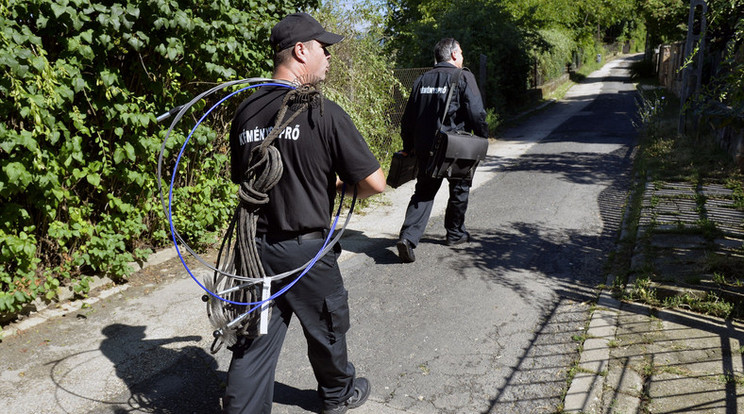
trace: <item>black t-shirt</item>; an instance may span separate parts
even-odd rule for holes
[[[336,173],[349,188],[347,194],[352,194],[351,186],[375,172],[380,166],[346,112],[334,102],[324,99],[321,117],[321,107],[312,107],[295,118],[272,143],[280,152],[283,163],[283,173],[281,179],[269,192],[269,203],[260,209],[257,233],[304,232],[329,228],[333,205],[336,193]],[[240,104],[233,120],[230,135],[231,157],[231,180],[239,184],[247,167],[251,149],[261,143],[272,130],[284,97],[290,90],[284,87],[264,86]],[[292,114],[292,110],[288,110],[284,120]]]

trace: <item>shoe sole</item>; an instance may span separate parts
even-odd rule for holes
[[[413,256],[412,252],[413,251],[409,252],[410,247],[404,242],[398,242],[397,245],[399,256],[405,263],[411,263],[415,261],[415,257]]]

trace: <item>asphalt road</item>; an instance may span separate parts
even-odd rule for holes
[[[447,194],[440,192],[427,232],[416,251],[416,263],[400,264],[394,244],[413,185],[386,192],[374,208],[354,216],[343,242],[342,270],[350,296],[352,328],[349,334],[350,356],[360,374],[370,379],[373,389],[369,402],[353,413],[549,413],[558,410],[567,387],[568,370],[579,357],[579,346],[599,284],[604,283],[603,264],[614,245],[629,182],[629,172],[635,133],[630,120],[634,113],[634,87],[628,78],[628,57],[611,62],[569,91],[565,98],[537,112],[490,144],[488,160],[477,171],[466,223],[475,240],[457,247],[445,246],[442,213]],[[163,275],[148,284],[108,290],[85,302],[79,301],[41,312],[5,330],[14,334],[0,342],[0,406],[13,413],[218,413],[223,383],[229,363],[229,351],[210,354],[211,332],[198,286],[185,273],[177,258],[148,268]],[[285,342],[277,372],[274,413],[319,412],[320,407],[300,328],[295,320]]]

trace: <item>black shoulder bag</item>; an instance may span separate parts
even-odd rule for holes
[[[434,178],[465,179],[472,179],[475,171],[480,161],[484,160],[488,149],[488,140],[466,131],[450,131],[444,132],[441,128],[436,132],[435,142],[430,153],[426,170],[426,174]],[[454,91],[458,86],[459,79],[462,73],[461,68],[455,76],[448,93],[442,117],[441,125],[444,125]]]

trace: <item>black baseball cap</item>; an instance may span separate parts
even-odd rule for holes
[[[298,42],[305,42],[311,40],[315,40],[326,45],[331,45],[340,42],[344,37],[325,30],[320,23],[307,13],[294,13],[285,17],[272,28],[270,38],[271,45],[275,52],[280,51],[293,46]]]

